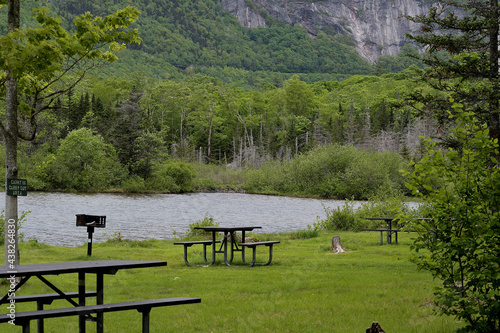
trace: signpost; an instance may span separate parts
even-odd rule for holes
[[[27,196],[28,188],[27,180],[25,179],[7,178],[6,194],[8,195],[15,196]]]

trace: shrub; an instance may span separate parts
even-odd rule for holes
[[[467,323],[466,331],[481,332],[500,332],[500,248],[499,244],[500,224],[500,195],[499,147],[497,138],[492,138],[487,128],[475,118],[474,114],[461,111],[461,105],[454,104],[454,113],[458,114],[453,134],[460,144],[453,148],[441,149],[435,142],[427,141],[427,155],[415,167],[409,178],[408,185],[415,195],[421,196],[432,208],[430,212],[431,221],[417,220],[412,226],[418,235],[412,247],[415,252],[415,261],[418,267],[429,271],[433,277],[442,281],[442,286],[436,290],[436,303],[442,313],[453,316]],[[436,187],[436,179],[442,185]],[[423,193],[418,189],[422,188],[427,190]]]
[[[146,189],[146,185],[145,182],[142,178],[137,175],[132,175],[127,178],[127,179],[123,181],[121,185],[122,189],[126,191],[131,193],[144,191]]]
[[[208,234],[202,230],[195,229],[196,227],[209,226],[219,226],[219,223],[214,221],[214,217],[208,217],[208,212],[203,219],[189,225],[189,229],[182,238],[204,237],[207,237]]]
[[[82,127],[81,129],[70,132],[66,138],[62,140],[54,158],[50,160],[48,167],[54,175],[55,185],[63,188],[86,191],[87,190],[103,190],[120,183],[125,176],[126,172],[124,167],[120,163],[116,152],[112,145],[106,144],[101,136],[93,134],[91,130]]]
[[[364,228],[375,228],[380,227],[380,221],[372,220],[367,220],[368,217],[392,217],[396,218],[402,214],[409,214],[415,217],[428,217],[428,208],[425,204],[415,208],[410,207],[401,193],[389,193],[386,191],[380,191],[369,200],[362,203],[357,207],[353,201],[346,200],[342,207],[330,208],[323,205],[326,214],[326,218],[315,223],[315,226],[323,230],[340,231],[358,231]]]
[[[407,165],[402,157],[395,153],[387,152],[383,153],[373,152],[368,152],[349,146],[342,146],[335,143],[324,147],[319,147],[305,154],[297,155],[288,163],[282,163],[272,162],[264,164],[260,169],[250,172],[245,188],[249,191],[258,192],[312,195],[324,197],[367,199],[375,194],[382,188],[398,191],[404,190],[404,178],[399,171]]]
[[[321,229],[331,231],[359,231],[362,227],[362,225],[359,217],[357,216],[356,211],[352,204],[347,200],[342,207],[330,208],[323,205],[326,214],[326,218],[317,222],[316,226]]]
[[[196,173],[192,165],[182,162],[168,162],[170,163],[156,165],[152,177],[148,181],[148,187],[154,187],[154,189],[159,190],[168,191],[174,193],[181,193],[194,191],[195,184]]]

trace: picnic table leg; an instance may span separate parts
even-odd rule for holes
[[[210,264],[210,265],[215,263],[216,255],[216,233],[214,230],[212,233],[212,260]]]
[[[230,266],[230,264],[227,259],[227,240],[228,232],[225,231],[224,234],[222,242],[224,243],[224,251],[223,249],[224,255],[224,261],[227,266]],[[232,244],[231,242],[231,246],[232,248]]]
[[[79,301],[79,305],[81,306],[85,306],[85,273],[79,271],[78,276],[78,281]],[[86,329],[86,325],[85,316],[80,314],[79,319],[79,333],[85,333]]]
[[[247,263],[245,259],[245,247],[243,246],[241,247],[242,257],[242,261],[245,263]],[[245,243],[245,230],[243,230],[242,233],[242,242]]]
[[[392,227],[392,221],[389,221],[387,224],[387,244],[391,244],[392,238],[391,232],[389,231]]]
[[[229,233],[231,240],[230,257],[229,262],[232,262],[234,258],[234,249],[237,248],[236,241],[236,234],[234,231],[233,233]]]
[[[104,302],[103,292],[104,288],[103,279],[103,275],[102,273],[98,273],[96,277],[96,289],[97,293],[96,300],[96,304],[103,304]],[[97,333],[103,333],[103,313],[97,313],[97,324],[96,322],[97,328]]]
[[[184,252],[184,260],[186,264],[186,265],[191,266],[195,266],[189,263],[187,258],[188,254],[188,248],[192,245],[190,244],[183,244]]]
[[[44,323],[43,318],[41,318],[37,320],[37,327],[38,333],[44,333]],[[37,301],[37,311],[43,310],[43,308],[44,306],[42,301]]]
[[[213,254],[212,256],[212,260],[213,261],[209,262],[206,256],[206,254],[207,250],[206,250],[209,245],[205,244],[203,244],[203,250],[204,260],[207,265],[212,265],[215,261],[214,250],[215,252],[215,238],[212,243],[212,250]]]
[[[30,333],[30,321],[27,321],[22,324],[22,332],[25,333]]]
[[[142,312],[142,332],[145,333],[149,333],[150,325],[150,312],[151,308],[150,307],[143,309],[139,309],[139,312]]]
[[[267,262],[265,263],[256,263],[256,250],[257,246],[256,245],[252,246],[251,247],[253,251],[252,254],[252,262],[248,265],[251,267],[258,265],[261,266],[265,266],[269,265],[272,261],[273,253],[273,244],[268,244],[270,245],[266,245],[266,247],[269,247],[269,257]]]

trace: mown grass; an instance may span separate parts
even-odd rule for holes
[[[428,272],[417,271],[414,264],[409,261],[411,234],[402,234],[398,245],[379,245],[379,234],[367,232],[320,232],[318,237],[298,240],[290,234],[270,235],[253,235],[260,240],[275,239],[282,241],[275,246],[273,264],[263,267],[227,267],[218,260],[216,265],[208,267],[189,267],[184,264],[182,246],[174,246],[172,241],[122,241],[94,244],[92,259],[167,260],[168,267],[146,269],[124,270],[113,276],[105,276],[105,303],[154,298],[182,296],[201,297],[201,304],[187,305],[153,309],[151,313],[151,332],[363,332],[376,320],[388,332],[451,332],[462,326],[454,318],[439,316],[433,312],[433,289],[439,282],[432,279]],[[54,247],[28,242],[20,245],[23,264],[75,260],[87,260],[86,245],[73,248]],[[141,315],[135,311],[105,314],[105,332],[140,332]],[[46,332],[75,332],[78,328],[78,318],[46,320]],[[66,290],[77,290],[77,275],[50,276],[49,280]],[[18,293],[29,294],[51,292],[41,281],[33,279]],[[347,253],[333,254],[330,249],[332,235],[340,235],[342,245],[346,248]],[[201,263],[201,246],[191,253],[193,260]],[[35,305],[19,303],[17,311],[34,309]],[[95,323],[87,323],[88,332],[95,332]],[[93,279],[88,277],[87,289],[93,289]],[[17,331],[3,324],[0,331]],[[61,300],[51,306],[59,307],[68,305]],[[2,285],[0,289],[4,294],[8,286]],[[263,255],[266,248],[258,248]]]

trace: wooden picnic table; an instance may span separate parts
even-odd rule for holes
[[[98,261],[83,261],[18,265],[11,268],[4,266],[0,268],[0,278],[21,278],[20,282],[0,300],[0,304],[6,304],[10,302],[9,298],[9,294],[15,293],[32,277],[36,277],[75,307],[85,306],[86,291],[85,279],[88,274],[96,274],[96,301],[97,305],[102,305],[104,300],[104,290],[103,275],[115,275],[119,270],[127,269],[166,266],[168,262],[162,261],[142,261],[120,260],[100,260]],[[56,287],[53,283],[47,280],[47,276],[65,274],[78,273],[78,303],[74,301],[72,296]],[[103,312],[97,312],[96,317],[97,333],[103,333]],[[85,315],[80,315],[79,324],[79,333],[85,333]]]

